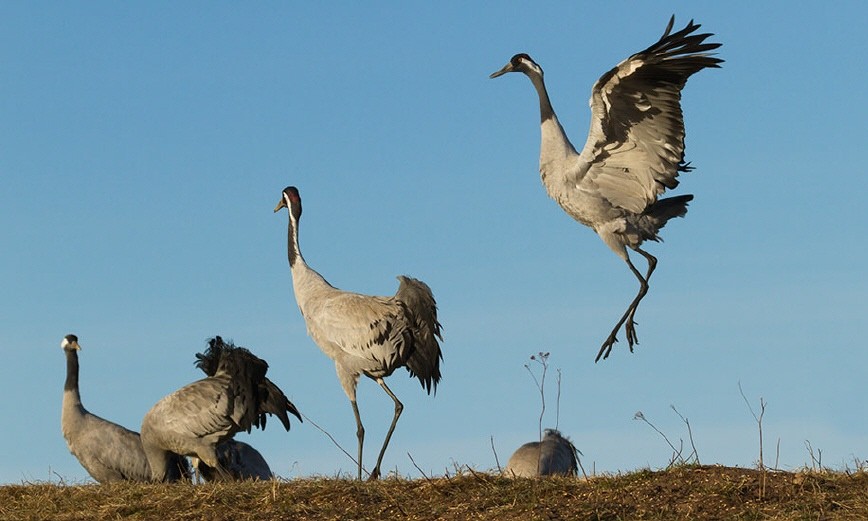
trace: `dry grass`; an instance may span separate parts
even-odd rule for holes
[[[868,473],[864,472],[772,472],[717,466],[682,466],[663,471],[639,471],[621,475],[596,477],[588,481],[574,478],[552,478],[540,480],[509,480],[483,473],[468,472],[458,476],[412,480],[393,478],[371,483],[325,478],[267,482],[193,485],[121,484],[69,486],[49,484],[12,485],[0,487],[0,520],[53,520],[66,521],[92,519],[181,520],[329,520],[394,520],[475,519],[524,520],[588,519],[593,520],[662,519],[868,520]]]

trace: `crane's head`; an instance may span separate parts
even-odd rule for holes
[[[287,208],[297,221],[300,216],[302,211],[300,194],[297,188],[293,186],[288,186],[283,190],[280,202],[279,201],[273,212],[277,212],[283,208]]]
[[[61,342],[62,349],[71,351],[80,350],[81,348],[78,342],[78,337],[73,334],[67,334]]]
[[[196,353],[196,359],[195,366],[200,369],[208,376],[213,376],[216,374],[222,354],[230,348],[223,340],[220,336],[216,336],[208,341],[209,348],[203,353]]]
[[[542,76],[543,72],[541,68],[528,54],[522,53],[513,56],[510,60],[504,67],[490,75],[490,78],[495,78],[510,72],[522,72],[526,74],[535,74]]]

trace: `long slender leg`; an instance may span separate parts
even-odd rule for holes
[[[359,410],[355,400],[351,400],[351,403],[357,426],[358,452],[357,456],[358,470],[358,479],[362,480],[362,461],[364,438],[365,431],[361,421]]]
[[[403,405],[393,392],[391,391],[382,378],[376,378],[377,382],[393,400],[395,405],[395,409],[393,419],[384,441],[377,460],[376,465],[369,477],[370,481],[376,479],[380,476],[380,469],[381,463],[390,440],[403,409]]]
[[[595,360],[596,363],[601,358],[606,359],[609,355],[613,346],[617,341],[616,336],[622,325],[626,324],[626,331],[628,343],[631,353],[633,350],[633,345],[638,344],[638,340],[635,330],[635,326],[633,318],[638,305],[649,289],[648,280],[656,267],[657,259],[652,255],[639,248],[633,248],[648,260],[648,270],[644,278],[627,257],[626,262],[633,273],[640,283],[640,288],[638,293],[613,329],[609,336],[603,344]]]
[[[633,319],[640,300],[644,297],[649,288],[648,283],[657,263],[657,259],[652,255],[639,248],[635,248],[636,251],[645,257],[648,262],[648,269],[644,279],[639,275],[637,270],[631,265],[634,273],[640,281],[641,285],[639,294],[636,299],[625,325],[625,329],[631,352],[633,344],[638,344],[638,338],[636,335]]]

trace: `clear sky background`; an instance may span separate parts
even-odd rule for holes
[[[633,416],[639,410],[673,441],[688,444],[687,429],[669,405],[689,419],[701,462],[752,467],[758,457],[758,429],[737,385],[758,412],[760,398],[767,402],[763,426],[767,463],[793,470],[811,462],[806,440],[825,465],[840,469],[868,459],[865,324],[868,301],[864,152],[868,138],[865,57],[868,5],[863,2],[618,2],[385,3],[233,2],[116,3],[2,2],[0,6],[0,391],[2,402],[0,483],[89,479],[60,435],[60,410],[65,363],[59,340],[70,331],[80,336],[82,401],[91,412],[138,430],[142,416],[161,397],[202,376],[192,363],[208,337],[219,333],[270,362],[269,375],[305,414],[354,451],[354,419],[331,362],[308,337],[293,295],[286,255],[286,213],[272,213],[285,185],[297,185],[305,202],[300,241],[308,263],[339,288],[372,294],[393,294],[400,273],[426,280],[438,300],[445,335],[443,381],[431,398],[401,369],[388,380],[406,406],[383,467],[407,476],[433,475],[464,465],[486,471],[504,463],[516,446],[536,438],[541,397],[526,367],[533,353],[550,352],[545,426],[555,426],[556,370],[561,371],[559,428],[582,450],[585,469],[612,472],[667,465],[672,452],[658,434]],[[594,365],[594,354],[638,288],[634,276],[592,231],[571,220],[545,193],[538,176],[538,98],[523,75],[487,78],[517,52],[529,52],[543,67],[552,101],[574,144],[585,143],[591,84],[616,63],[657,40],[673,12],[679,29],[692,17],[716,36],[725,65],[693,76],[684,93],[687,158],[696,168],[674,193],[695,193],[689,213],[664,229],[665,243],[646,245],[661,261],[637,316],[640,345],[629,355],[623,336],[608,360]],[[354,464],[312,425],[295,421],[289,434],[272,421],[267,430],[237,436],[261,450],[275,472],[286,478],[354,473]],[[366,462],[370,469],[391,417],[392,402],[371,380],[362,380],[358,399],[368,435]]]

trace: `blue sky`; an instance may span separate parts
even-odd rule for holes
[[[355,442],[353,415],[330,362],[307,336],[293,296],[285,249],[286,214],[272,214],[283,186],[298,186],[305,204],[300,243],[308,263],[341,289],[392,295],[400,273],[422,278],[434,289],[444,329],[444,377],[434,398],[400,370],[388,382],[406,406],[383,466],[407,476],[420,475],[408,456],[427,474],[442,474],[464,464],[483,470],[496,467],[491,437],[502,465],[517,446],[536,437],[541,400],[525,365],[534,352],[550,352],[546,426],[554,426],[555,370],[562,374],[559,425],[584,454],[585,469],[606,472],[667,465],[671,452],[658,434],[632,416],[639,410],[676,443],[688,433],[670,404],[689,419],[702,463],[751,466],[758,456],[757,426],[739,392],[739,382],[755,409],[764,398],[765,461],[792,469],[810,462],[806,439],[836,469],[868,458],[864,334],[868,297],[863,201],[868,189],[861,152],[868,137],[864,26],[868,13],[864,2],[721,4],[684,2],[502,2],[493,7],[462,2],[361,4],[192,2],[155,4],[3,2],[0,6],[0,287],[4,296],[0,324],[2,412],[0,482],[87,480],[87,474],[67,449],[58,425],[65,364],[59,341],[70,331],[80,336],[83,402],[92,412],[137,430],[144,413],[161,397],[199,378],[193,357],[215,333],[245,345],[272,365],[269,374],[303,412],[352,452]],[[640,346],[630,355],[622,339],[606,362],[592,363],[599,346],[636,291],[636,279],[594,233],[571,220],[546,196],[538,176],[539,127],[536,95],[525,77],[487,78],[517,52],[529,52],[543,67],[552,101],[574,144],[585,143],[590,87],[604,71],[658,39],[673,12],[680,28],[692,17],[721,42],[724,67],[692,77],[684,93],[688,159],[696,168],[675,192],[696,195],[687,216],[666,226],[663,243],[647,246],[661,261],[637,316]],[[295,423],[288,434],[277,425],[238,438],[259,448],[277,474],[287,478],[355,472],[353,463],[312,425]],[[368,436],[366,463],[371,464],[390,420],[392,401],[371,381],[360,382],[359,401]]]

